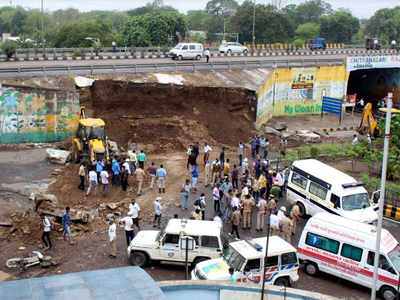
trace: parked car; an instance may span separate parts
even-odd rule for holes
[[[179,44],[174,47],[174,48],[170,50],[169,55],[173,60],[194,59],[199,60],[202,58],[203,54],[203,45],[198,43],[179,43]]]
[[[127,249],[128,256],[131,264],[143,267],[153,261],[165,261],[180,264],[185,262],[185,250],[183,250],[182,243],[185,243],[185,238],[190,237],[194,239],[194,250],[188,250],[188,260],[189,264],[194,265],[202,261],[214,258],[220,257],[223,251],[224,246],[228,245],[228,241],[224,238],[221,225],[216,222],[211,221],[176,219],[171,219],[164,230],[143,230],[139,231]]]
[[[306,44],[309,49],[312,50],[319,50],[317,49],[325,50],[327,46],[326,44],[326,40],[323,38],[315,38],[317,39],[313,39],[307,40]]]
[[[248,48],[239,43],[235,42],[229,42],[225,43],[222,43],[219,48],[219,52],[221,53],[230,54],[236,53],[241,54],[243,53],[244,54],[248,53]]]

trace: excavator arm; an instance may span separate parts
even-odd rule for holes
[[[372,105],[371,103],[367,103],[364,108],[363,114],[362,117],[358,131],[361,135],[362,134],[367,123],[369,128],[369,132],[371,136],[374,136],[377,125],[377,123],[372,113]]]

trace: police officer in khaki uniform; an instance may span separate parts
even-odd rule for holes
[[[261,198],[260,198],[258,203],[257,206],[257,220],[256,231],[262,231],[264,227],[264,219],[266,214],[267,208],[267,203],[265,199]]]
[[[270,216],[275,210],[276,210],[277,206],[273,196],[271,195],[268,202],[267,207],[267,209]]]
[[[297,223],[300,219],[300,210],[298,205],[296,204],[294,204],[291,210],[290,215],[292,222],[292,234],[294,235],[296,231],[296,227]]]
[[[245,197],[245,199],[243,201],[243,229],[250,229],[251,227],[251,223],[252,211],[255,205],[255,201],[254,200],[250,195],[251,194],[247,194]]]
[[[281,238],[282,238],[289,243],[291,243],[292,224],[292,220],[285,215],[280,219],[279,223],[280,233]]]

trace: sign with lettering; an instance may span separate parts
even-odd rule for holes
[[[346,66],[346,71],[349,72],[356,70],[362,69],[383,68],[400,68],[400,55],[394,55],[392,56],[373,56],[351,57],[347,57]]]
[[[329,97],[323,97],[322,102],[322,112],[325,112],[340,115],[342,114],[342,106],[343,102],[342,99],[333,98]]]

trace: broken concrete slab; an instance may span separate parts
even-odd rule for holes
[[[114,203],[109,203],[106,205],[109,209],[114,210],[116,209],[120,206],[118,204]]]
[[[114,141],[108,140],[108,146],[109,150],[115,154],[118,154],[119,152],[118,144]]]
[[[69,151],[47,148],[46,151],[48,160],[52,163],[57,164],[64,165],[69,160],[71,156],[71,152]]]
[[[296,136],[301,137],[304,142],[309,143],[315,143],[320,142],[321,138],[321,136],[309,130],[297,130],[296,132]]]
[[[14,224],[12,224],[12,220],[9,216],[5,215],[0,215],[0,226],[3,226],[10,227]]]
[[[273,128],[279,131],[282,131],[287,129],[287,124],[284,122],[277,121],[278,122],[276,122],[273,124]]]
[[[94,221],[96,217],[100,216],[97,209],[91,210],[87,210],[71,209],[70,213],[71,219],[74,222],[90,223]],[[39,207],[37,212],[47,215],[60,218],[64,215],[66,209],[62,208],[53,206],[48,206],[44,208]]]
[[[271,127],[267,126],[265,126],[263,130],[266,134],[272,134],[277,136],[281,136],[281,132]]]

